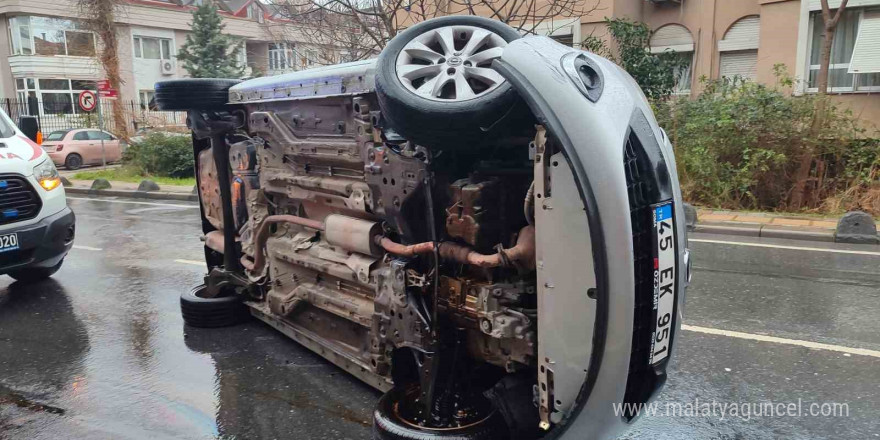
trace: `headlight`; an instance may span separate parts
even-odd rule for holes
[[[33,168],[34,177],[39,183],[41,187],[48,191],[50,191],[62,185],[61,182],[60,176],[52,160],[48,159]]]

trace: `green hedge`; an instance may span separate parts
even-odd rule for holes
[[[181,178],[194,176],[194,161],[191,137],[187,135],[175,135],[158,132],[153,132],[140,139],[133,140],[127,149],[122,160],[128,165],[136,168],[144,175]]]
[[[786,210],[795,182],[795,173],[805,151],[815,159],[808,187],[807,210],[865,209],[880,214],[876,201],[880,192],[880,148],[875,131],[868,132],[851,112],[829,102],[824,115],[824,125],[813,127],[817,96],[792,97],[789,88],[793,83],[780,71],[778,85],[768,86],[738,79],[731,81],[704,81],[705,90],[696,98],[683,98],[654,103],[659,124],[665,128],[675,147],[678,170],[685,199],[701,205],[735,209]]]

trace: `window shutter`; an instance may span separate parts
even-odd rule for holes
[[[725,34],[724,39],[719,41],[718,46],[719,51],[737,51],[754,49],[758,49],[759,44],[760,22],[760,17],[753,16],[743,18],[736,22]]]
[[[686,27],[676,24],[670,24],[657,29],[652,35],[650,39],[651,53],[660,53],[669,50],[677,52],[692,52],[694,49],[694,42],[691,34]]]
[[[880,12],[865,12],[861,21],[852,56],[848,73],[880,73]]]
[[[744,51],[738,51],[722,52],[720,59],[720,76],[730,78],[738,75],[746,79],[755,79],[758,54],[757,50],[746,50]]]

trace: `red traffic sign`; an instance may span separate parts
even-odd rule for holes
[[[94,92],[87,90],[83,91],[79,94],[78,101],[79,107],[85,112],[90,112],[94,110],[97,105],[97,99]]]
[[[107,90],[111,90],[111,85],[109,80],[106,79],[97,81],[97,87],[99,91]]]
[[[118,91],[115,89],[107,89],[105,90],[99,90],[98,92],[99,96],[103,98],[114,99],[118,98]]]

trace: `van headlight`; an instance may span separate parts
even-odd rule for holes
[[[34,178],[38,181],[39,185],[46,190],[50,191],[62,185],[61,182],[60,176],[52,160],[47,159],[33,168]]]

